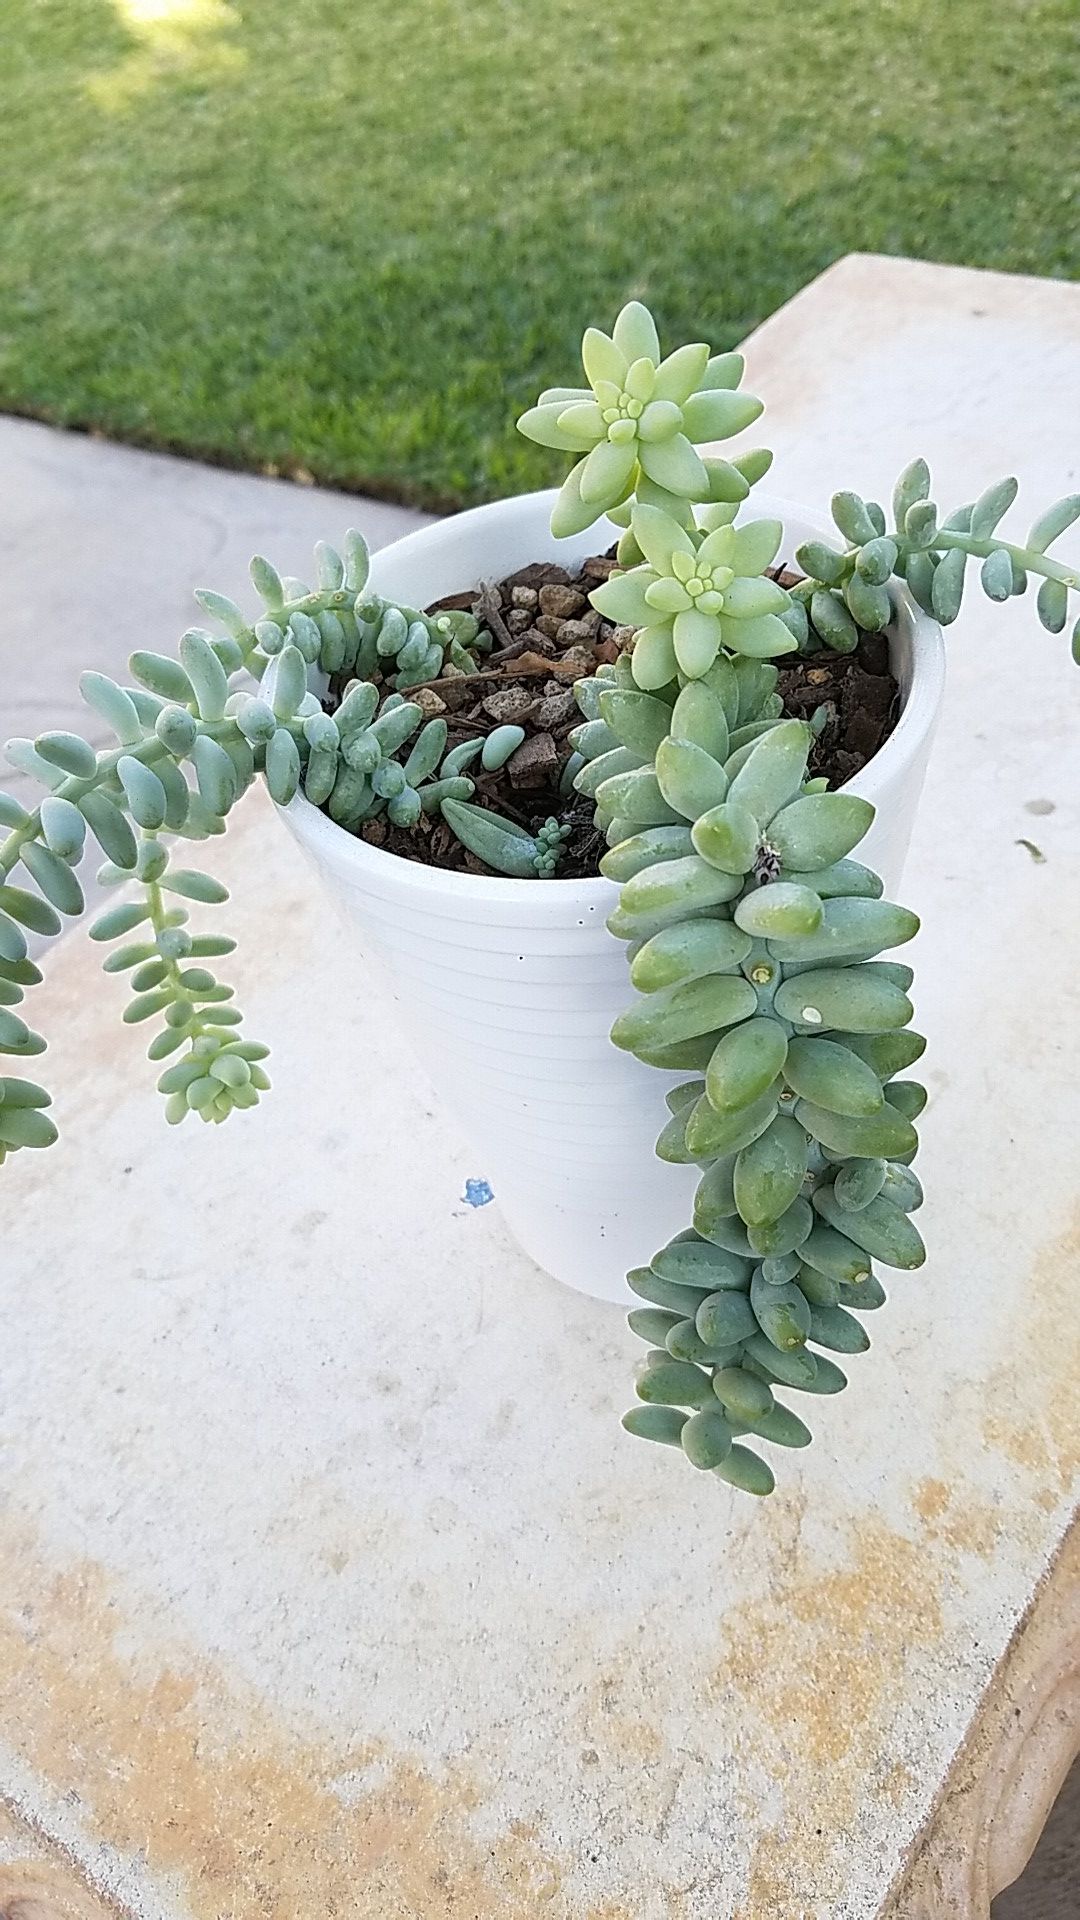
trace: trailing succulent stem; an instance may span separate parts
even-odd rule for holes
[[[909,1216],[923,1196],[911,1168],[924,1089],[900,1076],[923,1052],[924,1040],[909,1029],[911,969],[872,957],[913,937],[915,914],[883,900],[879,878],[850,857],[874,818],[870,803],[806,777],[811,728],[778,715],[775,667],[721,653],[704,676],[677,675],[655,692],[640,690],[627,658],[578,686],[581,750],[596,742],[601,720],[615,743],[589,760],[578,776],[610,845],[601,869],[622,888],[608,928],[627,944],[636,1001],[614,1022],[612,1041],[658,1069],[689,1074],[667,1096],[671,1117],[657,1141],[660,1158],[702,1169],[692,1225],[627,1278],[645,1305],[630,1314],[630,1327],[650,1347],[636,1384],[640,1404],[623,1418],[629,1432],[680,1448],[692,1464],[754,1494],[772,1491],[773,1472],[742,1436],[802,1447],[812,1436],[802,1420],[776,1397],[780,1388],[832,1394],[847,1383],[831,1353],[856,1354],[869,1344],[860,1316],[885,1300],[872,1263],[916,1268],[925,1252]]]
[[[77,869],[89,834],[104,855],[100,884],[135,883],[135,894],[93,920],[91,938],[115,945],[104,970],[129,973],[132,992],[124,1021],[160,1023],[147,1051],[151,1061],[169,1061],[158,1082],[174,1124],[193,1111],[209,1122],[254,1105],[269,1083],[260,1064],[268,1049],[240,1038],[232,990],[203,963],[233,950],[232,939],[188,931],[188,901],[210,906],[227,900],[227,889],[202,871],[174,863],[173,840],[200,841],[223,833],[230,811],[258,775],[279,804],[287,805],[299,789],[349,830],[382,813],[405,830],[439,809],[463,843],[495,870],[519,877],[550,879],[557,867],[567,830],[551,819],[533,835],[489,810],[471,806],[470,764],[498,770],[523,739],[521,728],[505,727],[447,750],[447,724],[406,696],[414,686],[445,671],[476,672],[476,654],[492,643],[471,614],[454,611],[428,616],[367,591],[368,553],[359,534],[348,534],[343,557],[321,542],[316,552],[319,586],[284,578],[263,558],[251,563],[265,611],[251,624],[232,601],[207,590],[196,597],[224,633],[194,627],[181,638],[178,659],[143,650],[131,655],[131,687],[92,671],[81,678],[81,694],[118,741],[101,753],[77,733],[57,732],[7,742],[6,758],[46,790],[33,810],[0,792],[0,1052],[20,1061],[42,1053],[46,1043],[15,1011],[42,973],[28,955],[27,932],[49,938],[85,907]],[[16,1148],[49,1146],[56,1137],[47,1090],[32,1080],[3,1075],[0,1079],[0,1163]],[[346,684],[333,717],[306,685],[311,668]]]
[[[921,458],[904,469],[893,492],[891,529],[881,506],[846,490],[833,496],[831,514],[846,544],[842,552],[817,539],[800,546],[796,558],[808,577],[792,590],[792,600],[805,613],[804,647],[822,643],[844,652],[857,645],[857,628],[881,631],[893,616],[889,580],[904,580],[920,607],[946,626],[958,617],[972,562],[977,564],[981,589],[997,603],[1025,593],[1032,577],[1039,580],[1035,606],[1040,622],[1049,632],[1060,633],[1070,621],[1070,594],[1080,595],[1080,571],[1050,556],[1049,546],[1080,519],[1080,493],[1064,497],[1039,516],[1022,544],[1003,539],[995,530],[1017,496],[1017,481],[1008,477],[990,487],[975,501],[942,518],[930,497],[932,476]],[[1080,664],[1080,620],[1073,613],[1072,655]]]

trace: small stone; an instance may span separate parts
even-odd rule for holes
[[[618,625],[612,628],[609,638],[618,651],[625,651],[631,647],[636,636],[638,629],[632,626],[624,625]]]
[[[415,703],[421,706],[422,710],[427,717],[433,717],[443,713],[447,710],[447,703],[432,688],[422,687],[413,692],[410,696]]]
[[[530,563],[506,578],[503,584],[512,591],[515,586],[525,586],[537,589],[546,584],[569,584],[570,574],[563,568],[551,562]]]
[[[507,763],[507,771],[512,787],[518,790],[530,790],[551,784],[558,763],[558,751],[550,734],[545,732],[531,735],[514,752]]]
[[[535,696],[522,687],[512,686],[495,690],[484,698],[481,704],[485,714],[498,724],[519,723],[524,715],[531,711],[535,703]]]
[[[572,586],[550,584],[541,587],[539,591],[539,602],[542,613],[559,620],[571,619],[581,613],[587,604],[585,595]]]
[[[360,832],[360,836],[365,843],[379,848],[384,845],[388,835],[388,823],[385,817],[377,817],[364,823]]]
[[[505,615],[505,621],[508,631],[516,638],[529,629],[533,617],[529,610],[519,607],[514,607]]]
[[[541,614],[534,623],[537,631],[553,641],[558,640],[563,623],[561,619],[551,615]]]
[[[536,727],[544,732],[556,730],[579,715],[574,693],[569,689],[559,688],[557,692],[548,694],[538,705],[533,717]]]
[[[561,623],[557,636],[558,642],[565,647],[574,647],[588,645],[594,639],[595,629],[587,620],[575,619],[567,619]]]
[[[584,560],[581,571],[583,575],[593,580],[602,581],[606,580],[618,565],[617,559],[612,555],[597,555]]]
[[[518,637],[526,651],[531,651],[535,654],[548,655],[553,655],[557,649],[554,641],[548,635],[541,633],[535,626],[528,629]]]
[[[560,680],[571,681],[593,674],[596,664],[595,655],[591,647],[576,646],[569,649],[562,657],[554,663],[553,671]]]
[[[814,685],[824,684],[830,681],[832,677],[827,669],[817,668],[811,668],[807,674],[807,680]]]
[[[536,588],[529,586],[516,586],[511,589],[510,600],[512,609],[533,611],[537,608],[539,596]]]

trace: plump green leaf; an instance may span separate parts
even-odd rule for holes
[[[784,1076],[789,1086],[801,1097],[832,1112],[858,1117],[869,1117],[880,1110],[884,1097],[878,1077],[871,1067],[847,1047],[832,1040],[796,1037],[789,1042],[784,1067]]]
[[[865,1352],[870,1346],[869,1337],[859,1321],[838,1304],[834,1305],[812,1305],[809,1309],[809,1336],[819,1345],[837,1352],[851,1354]]]
[[[130,870],[134,868],[137,856],[136,840],[128,820],[118,806],[106,795],[99,790],[93,790],[81,796],[77,803],[105,855],[117,866]]]
[[[834,651],[844,653],[854,652],[858,644],[858,628],[844,601],[835,591],[823,587],[812,593],[809,610],[812,624],[823,641]]]
[[[696,855],[659,862],[637,873],[622,887],[619,910],[630,921],[657,921],[659,926],[729,901],[740,891],[742,881],[736,876],[719,870]]]
[[[832,1188],[825,1185],[814,1196],[814,1208],[830,1226],[843,1232],[847,1238],[873,1258],[893,1267],[909,1270],[922,1266],[926,1256],[924,1243],[908,1214],[883,1195],[879,1195],[857,1210],[851,1211],[841,1207]]]
[[[886,1100],[876,1114],[866,1117],[852,1117],[839,1115],[802,1099],[796,1105],[795,1116],[820,1145],[846,1158],[853,1157],[894,1158],[914,1152],[917,1147],[917,1136],[911,1123]]]
[[[696,820],[692,830],[693,845],[703,861],[720,872],[741,877],[751,869],[756,859],[761,837],[759,822],[747,806],[728,799],[704,812]]]
[[[682,1450],[691,1464],[701,1470],[714,1470],[727,1458],[732,1449],[732,1433],[730,1425],[714,1399],[713,1410],[706,1409],[696,1412],[687,1421],[681,1432]]]
[[[847,1033],[876,1033],[907,1024],[912,1014],[911,1003],[901,990],[859,966],[814,969],[783,981],[774,998],[777,1015],[805,1028],[835,1029]]]
[[[764,828],[797,793],[806,774],[806,763],[812,739],[809,728],[803,721],[787,720],[776,725],[754,746],[745,764],[733,781],[728,798],[730,804],[745,807]]]
[[[6,1101],[0,1108],[0,1146],[9,1147],[39,1149],[54,1144],[58,1137],[58,1131],[52,1120],[37,1108],[10,1105]]]
[[[1068,591],[1063,582],[1053,578],[1044,578],[1040,585],[1037,597],[1037,611],[1040,622],[1049,632],[1056,633],[1063,631],[1068,615]]]
[[[629,1051],[675,1043],[744,1020],[756,1011],[757,998],[752,986],[739,975],[713,974],[655,992],[618,1015],[610,1033],[614,1044]]]
[[[663,930],[646,942],[632,960],[630,971],[631,984],[641,993],[651,993],[706,974],[732,971],[740,965],[750,951],[752,944],[748,936],[730,922],[704,919],[684,922]]]
[[[1039,553],[1045,553],[1053,542],[1080,518],[1080,493],[1075,493],[1056,501],[1039,516],[1032,526],[1026,544],[1029,549]]]
[[[165,890],[181,897],[207,904],[221,904],[229,898],[228,890],[221,882],[198,870],[186,869],[171,869],[162,884]]]
[[[635,1391],[640,1399],[651,1404],[675,1405],[691,1408],[713,1407],[716,1403],[709,1376],[695,1365],[667,1358],[645,1366],[638,1378]]]
[[[749,1226],[776,1219],[785,1212],[800,1192],[806,1171],[807,1147],[805,1132],[791,1115],[780,1114],[760,1136],[740,1151],[734,1171],[734,1191],[740,1217]]]
[[[859,796],[845,793],[825,793],[797,798],[775,815],[769,826],[769,840],[786,868],[807,871],[827,868],[841,861],[858,843],[869,829],[874,817],[873,805]]]
[[[50,850],[62,860],[75,862],[80,857],[85,840],[86,824],[85,817],[71,801],[58,795],[48,795],[41,801],[40,818],[43,837]]]
[[[675,812],[692,821],[723,803],[727,795],[728,781],[721,764],[704,748],[684,738],[668,737],[661,741],[655,755],[656,778],[662,795]]]
[[[59,932],[62,923],[54,908],[37,894],[9,884],[0,884],[0,911],[33,931],[46,936],[52,936]]]
[[[750,1449],[735,1443],[727,1455],[714,1469],[716,1475],[740,1490],[762,1498],[768,1496],[775,1489],[775,1478],[769,1465]]]
[[[35,750],[44,758],[74,776],[84,778],[92,777],[96,771],[97,757],[93,748],[81,737],[69,732],[55,731],[42,734],[35,741]]]
[[[141,739],[143,729],[135,706],[129,695],[107,676],[96,672],[83,672],[79,682],[80,690],[87,703],[100,713],[123,745],[135,744]]]
[[[754,938],[779,943],[801,950],[803,941],[811,939],[822,923],[823,905],[817,893],[808,887],[784,881],[776,881],[744,894],[734,910],[735,923]]]
[[[752,1017],[723,1036],[712,1055],[706,1077],[706,1089],[711,1104],[719,1111],[732,1111],[746,1107],[766,1093],[783,1067],[787,1050],[786,1032],[780,1024],[768,1018]]]
[[[644,1405],[630,1409],[622,1415],[621,1423],[625,1430],[635,1436],[663,1444],[677,1446],[681,1445],[681,1432],[689,1417],[687,1413],[672,1406],[658,1405]]]
[[[82,889],[76,875],[67,863],[41,842],[29,841],[22,845],[21,856],[24,865],[47,900],[63,915],[74,916],[82,913],[84,902]]]
[[[686,1128],[686,1145],[692,1156],[701,1159],[737,1152],[757,1139],[771,1124],[777,1113],[775,1093],[771,1088],[757,1100],[739,1109],[722,1111],[714,1108],[706,1096],[699,1100],[689,1116]]]
[[[810,1330],[811,1309],[804,1295],[794,1283],[775,1285],[765,1281],[759,1268],[751,1287],[750,1302],[758,1327],[773,1346],[785,1353],[800,1349],[804,1346]]]
[[[968,555],[961,549],[951,549],[943,554],[934,573],[931,591],[932,612],[942,625],[951,624],[958,616],[962,600],[966,566]]]

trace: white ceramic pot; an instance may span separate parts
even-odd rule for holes
[[[532,881],[442,871],[369,847],[298,796],[283,817],[339,901],[364,953],[382,961],[404,1024],[422,1046],[424,1065],[475,1145],[477,1174],[485,1176],[518,1242],[548,1273],[583,1292],[614,1301],[631,1301],[624,1274],[688,1224],[697,1171],[657,1161],[652,1147],[665,1117],[664,1092],[681,1077],[649,1069],[611,1045],[607,1035],[615,1014],[631,996],[623,947],[604,927],[618,890],[605,879]],[[618,532],[605,521],[571,540],[555,541],[547,525],[554,494],[544,491],[481,507],[419,530],[376,554],[371,582],[383,595],[420,605],[548,557],[570,566],[609,546]],[[940,629],[903,596],[890,645],[905,707],[886,746],[851,785],[878,807],[877,818],[859,853],[882,874],[891,894],[900,876],[942,693],[944,656]],[[821,521],[786,501],[755,492],[748,517],[778,516],[786,524],[785,557],[809,535],[829,532]]]

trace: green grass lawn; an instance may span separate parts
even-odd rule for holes
[[[763,0],[740,6],[716,0],[465,0],[0,0],[7,85],[0,148],[0,406],[130,439],[445,507],[552,480],[562,462],[519,440],[511,419],[544,382],[574,381],[579,332],[637,294],[654,306],[665,336],[729,345],[841,253],[860,248],[1063,277],[1080,267],[1080,17],[1074,0]]]

